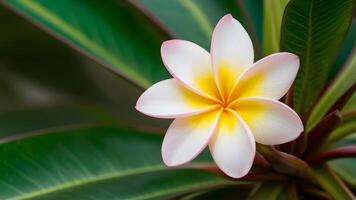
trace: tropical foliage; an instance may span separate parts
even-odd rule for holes
[[[0,8],[0,20],[2,27],[0,33],[0,199],[240,199],[355,199],[356,181],[356,96],[355,1],[351,0],[192,0],[158,1],[142,0],[111,0],[101,1],[79,0],[2,0]],[[178,168],[167,168],[162,162],[160,149],[169,121],[152,119],[139,113],[134,109],[138,96],[153,83],[170,77],[160,59],[160,47],[163,41],[172,38],[180,38],[192,41],[209,50],[210,41],[214,25],[225,13],[231,13],[245,28],[253,41],[256,61],[264,56],[281,51],[291,52],[299,56],[301,63],[297,77],[292,88],[281,101],[292,107],[303,120],[305,130],[297,140],[281,145],[271,146],[259,145],[252,170],[242,179],[230,179],[217,169],[208,152],[204,152],[193,162]]]

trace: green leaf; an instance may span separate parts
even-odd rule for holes
[[[45,134],[34,135],[5,143],[0,146],[0,172],[1,176],[0,187],[0,195],[2,199],[114,199],[156,199],[181,193],[237,183],[223,178],[218,175],[190,168],[198,165],[211,163],[205,158],[200,158],[193,164],[188,165],[180,170],[172,170],[163,165],[160,156],[161,136],[112,127],[93,127],[49,132]]]
[[[326,166],[321,166],[315,169],[315,176],[317,180],[326,192],[327,192],[335,199],[351,200],[355,198],[352,193],[343,182],[339,179],[337,175]]]
[[[240,21],[247,30],[252,38],[256,49],[260,48],[257,40],[255,31],[259,25],[253,22],[251,16],[259,14],[258,6],[260,6],[261,2],[256,2],[252,5],[246,6],[249,2],[241,1],[221,0],[217,1],[213,0],[178,0],[174,1],[158,0],[156,4],[149,0],[131,0],[129,1],[138,7],[149,16],[154,16],[162,24],[169,29],[172,35],[185,40],[189,40],[194,42],[209,50],[212,31],[219,19],[225,14],[230,13]]]
[[[127,3],[123,1],[108,0],[103,2],[86,0],[65,0],[61,1],[41,0],[7,0],[2,3],[13,9],[43,28],[81,52],[91,57],[111,70],[120,74],[127,79],[142,87],[146,87],[157,81],[168,77],[168,74],[160,61],[159,50],[161,42],[167,37],[164,34],[153,26],[152,23],[145,18]]]
[[[330,134],[326,140],[324,145],[323,146],[325,147],[338,141],[341,139],[346,137],[356,132],[356,116],[354,116],[347,119],[346,119],[333,130]]]
[[[1,101],[0,107],[9,108],[11,105],[30,102],[32,104],[41,103],[42,105],[45,101],[56,102],[63,101],[63,98],[68,97],[80,96],[82,101],[91,98],[99,96],[95,86],[83,69],[89,67],[82,62],[93,63],[95,62],[89,62],[82,56],[74,52],[66,46],[32,25],[4,7],[0,5],[0,23],[2,27],[0,37],[0,78],[2,83],[15,95],[4,94],[3,88],[0,89]],[[107,71],[96,66],[97,71]],[[7,102],[4,100],[9,99]]]
[[[306,132],[308,132],[317,125],[317,124],[328,111],[337,100],[350,88],[356,83],[356,51],[350,55],[350,60],[343,70],[336,78],[326,91],[313,109],[309,117],[306,128]]]
[[[356,158],[344,158],[340,159],[334,160],[328,162],[329,165],[341,178],[354,187],[356,187],[356,167],[355,169]],[[356,128],[355,126],[354,133],[338,141],[332,146],[337,147],[348,145],[356,144]]]
[[[297,77],[294,83],[294,108],[298,113],[305,114],[315,102],[327,78],[331,67],[335,59],[350,25],[355,4],[355,0],[291,0],[287,6],[282,20],[281,37],[281,51],[291,52],[299,56],[301,64]]]
[[[356,93],[354,93],[345,105],[343,109],[342,108],[342,113],[350,112],[356,110]]]
[[[283,184],[279,182],[264,182],[266,183],[262,183],[261,185],[253,194],[249,199],[254,200],[277,200],[278,197],[282,190],[283,186]]]
[[[343,158],[341,159],[333,160],[329,162],[328,163],[333,170],[344,180],[346,181],[354,187],[356,187],[356,170],[355,168],[356,158]]]
[[[280,34],[282,18],[284,11],[285,8],[289,0],[279,0],[275,1],[265,0],[263,2],[263,36],[263,53],[264,55],[268,55],[274,53],[279,52],[280,44]]]

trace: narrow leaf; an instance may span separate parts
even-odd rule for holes
[[[280,44],[280,34],[282,18],[283,16],[284,10],[289,0],[280,0],[276,1],[272,0],[264,0],[263,3],[263,53],[264,55],[268,55],[274,53],[279,52]]]
[[[322,166],[320,167],[315,169],[315,176],[317,180],[323,188],[326,191],[335,199],[351,200],[355,199],[355,197],[352,193],[333,171],[331,170],[326,166]]]
[[[306,128],[307,132],[311,130],[320,120],[327,112],[338,99],[349,89],[356,83],[356,48],[355,51],[350,55],[350,59],[343,70],[341,72],[326,91],[313,109],[308,120]]]
[[[356,132],[356,112],[352,112],[354,113],[354,115],[349,117],[349,118],[344,119],[344,121],[336,127],[334,131],[331,132],[329,136],[326,140],[322,146],[325,147],[343,138]]]

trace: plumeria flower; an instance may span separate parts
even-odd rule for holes
[[[220,169],[230,177],[238,178],[247,174],[252,166],[255,154],[255,142],[267,145],[276,145],[288,142],[297,138],[303,130],[303,125],[298,115],[286,105],[278,101],[289,89],[297,73],[299,66],[299,59],[296,55],[289,53],[277,53],[266,57],[254,63],[254,53],[252,43],[246,31],[238,21],[228,14],[219,21],[213,32],[210,54],[201,47],[191,42],[183,40],[170,40],[163,43],[161,49],[161,55],[165,66],[174,78],[161,81],[155,84],[145,91],[137,102],[136,109],[149,116],[160,118],[175,118],[166,133],[162,146],[162,155],[164,163],[168,166],[177,166],[189,162],[208,146],[214,160]]]

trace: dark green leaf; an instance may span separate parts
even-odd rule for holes
[[[281,51],[285,51],[294,53],[299,56],[301,64],[294,86],[294,107],[299,113],[304,114],[315,102],[328,76],[331,67],[335,59],[350,25],[355,4],[355,0],[291,0],[287,6],[282,20],[281,37]]]
[[[216,175],[207,172],[185,168],[178,170],[170,170],[162,164],[160,156],[160,148],[162,137],[158,135],[151,135],[129,130],[110,127],[95,127],[80,129],[49,132],[44,135],[38,135],[8,142],[0,146],[0,172],[1,176],[0,187],[0,195],[2,199],[125,199],[156,199],[185,192],[232,184],[233,182]],[[204,157],[197,161],[194,165],[205,164],[209,162]]]
[[[85,54],[90,56],[112,70],[120,74],[131,81],[142,87],[146,87],[157,81],[168,77],[168,74],[161,63],[159,53],[160,44],[166,37],[162,32],[154,28],[151,23],[127,3],[123,1],[108,0],[103,2],[84,0],[65,0],[61,1],[41,0],[37,1],[29,0],[6,0],[4,4],[27,17],[51,33],[60,38]]]

